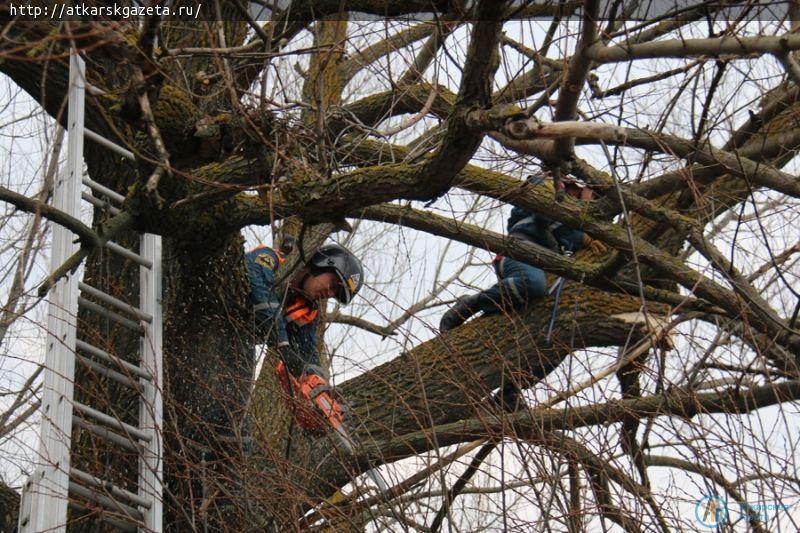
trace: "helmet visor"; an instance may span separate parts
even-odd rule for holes
[[[351,280],[345,279],[343,275],[336,268],[334,271],[339,281],[335,296],[338,301],[345,305],[346,305],[353,299],[353,291],[351,287],[355,287],[355,283]]]

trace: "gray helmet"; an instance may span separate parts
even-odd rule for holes
[[[344,304],[348,304],[358,292],[363,284],[363,269],[359,260],[346,248],[338,244],[327,244],[320,247],[313,255],[308,263],[311,273],[315,274],[326,271],[332,271],[338,276],[341,282],[341,287],[336,295],[337,300]]]

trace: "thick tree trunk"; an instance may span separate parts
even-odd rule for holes
[[[17,525],[19,509],[20,497],[18,493],[13,489],[0,481],[0,532],[10,532],[14,531]]]

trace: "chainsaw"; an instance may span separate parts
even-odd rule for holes
[[[340,402],[334,398],[333,390],[324,378],[315,374],[307,374],[297,378],[289,372],[284,362],[280,360],[276,367],[276,373],[283,389],[285,396],[293,412],[297,424],[307,433],[316,436],[324,435],[326,428],[331,429],[334,436],[343,449],[353,458],[356,453],[356,447],[355,442],[345,427],[343,411]],[[365,473],[377,486],[381,494],[386,494],[389,489],[384,479],[376,469],[370,469]],[[330,498],[335,498],[339,495],[339,491]]]

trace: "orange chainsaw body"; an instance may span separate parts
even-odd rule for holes
[[[321,433],[326,425],[339,432],[343,426],[343,413],[340,403],[334,398],[331,388],[325,379],[315,374],[306,374],[296,377],[289,372],[283,361],[279,361],[275,370],[284,392],[285,398],[299,426],[309,433]]]

